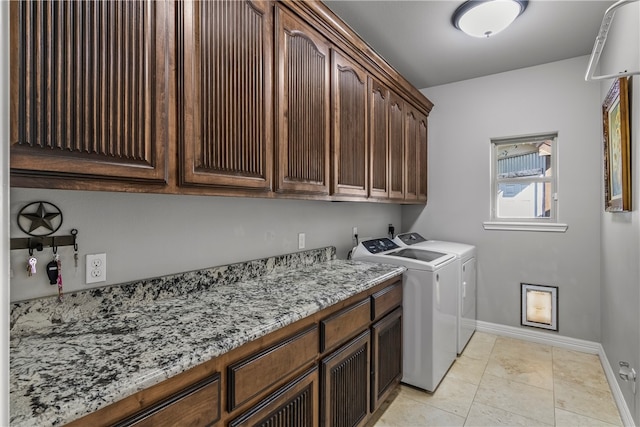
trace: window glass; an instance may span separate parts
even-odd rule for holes
[[[556,174],[554,170],[556,135],[539,135],[534,137],[493,140],[493,190],[492,215],[494,220],[544,220],[555,219],[555,203]]]

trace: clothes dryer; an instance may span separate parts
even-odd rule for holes
[[[475,246],[461,243],[432,240],[428,240],[416,232],[398,234],[393,241],[400,246],[418,248],[447,253],[455,255],[458,261],[457,296],[456,332],[457,338],[457,353],[461,354],[476,329],[477,323],[477,311],[476,307],[477,301],[477,252]]]
[[[456,307],[458,266],[454,255],[415,248],[402,248],[386,237],[361,242],[352,252],[352,260],[375,262],[403,266],[407,268],[403,276],[403,346],[402,350],[403,370],[402,382],[432,392],[434,391],[456,358]]]

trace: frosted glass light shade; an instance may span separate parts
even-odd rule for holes
[[[485,38],[492,36],[506,29],[526,8],[528,1],[520,0],[471,0],[462,4],[454,13],[452,20],[454,26],[469,35],[474,37]]]

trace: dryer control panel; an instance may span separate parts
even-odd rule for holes
[[[397,236],[403,243],[407,245],[411,245],[419,243],[424,242],[427,240],[419,234],[420,233],[412,232],[411,233],[400,234]]]
[[[363,240],[362,244],[370,253],[375,254],[388,251],[393,249],[397,249],[400,247],[391,240],[387,238],[378,238],[380,239],[375,239],[364,241]]]

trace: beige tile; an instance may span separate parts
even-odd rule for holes
[[[498,337],[493,348],[492,356],[496,355],[504,357],[511,357],[530,360],[546,360],[550,362],[552,361],[552,348],[551,346],[505,337]]]
[[[496,340],[498,336],[496,335],[484,332],[475,331],[471,339],[472,340],[485,342],[493,344]]]
[[[621,421],[618,410],[611,393],[609,389],[604,390],[558,379],[554,379],[555,401],[555,407],[600,420],[612,424],[621,425]]]
[[[546,424],[554,424],[554,402],[553,391],[540,388],[508,380],[491,375],[485,374],[482,379],[474,402],[480,403],[524,416]]]
[[[476,331],[463,351],[463,356],[481,360],[487,360],[490,355],[497,337],[493,335],[479,332]]]
[[[537,420],[531,419],[511,412],[474,402],[471,408],[464,426],[477,427],[500,426],[524,426],[528,427],[539,426],[551,426],[554,424],[545,424]]]
[[[498,352],[494,349],[486,368],[485,373],[510,380],[553,391],[553,376],[552,361],[548,359],[523,358],[520,356],[508,355],[503,352]]]
[[[465,418],[410,399],[404,398],[400,395],[397,399],[393,401],[389,407],[378,420],[375,425],[377,427],[396,427],[419,426],[423,427],[434,426],[463,426]]]
[[[558,408],[557,407],[555,411],[556,417],[556,426],[569,427],[613,427],[616,425],[603,422],[603,421],[577,414]]]
[[[557,348],[553,348],[553,362],[554,378],[577,383],[592,387],[600,388],[604,390],[609,390],[609,386],[598,355],[585,353]]]
[[[463,354],[462,356],[458,357],[446,376],[446,377],[470,383],[475,385],[479,385],[482,375],[484,374],[487,363],[487,359],[474,359]]]
[[[445,377],[434,393],[429,393],[409,387],[403,387],[399,396],[432,406],[445,411],[464,417],[466,416],[476,394],[477,386],[467,382],[460,381],[456,379]]]

